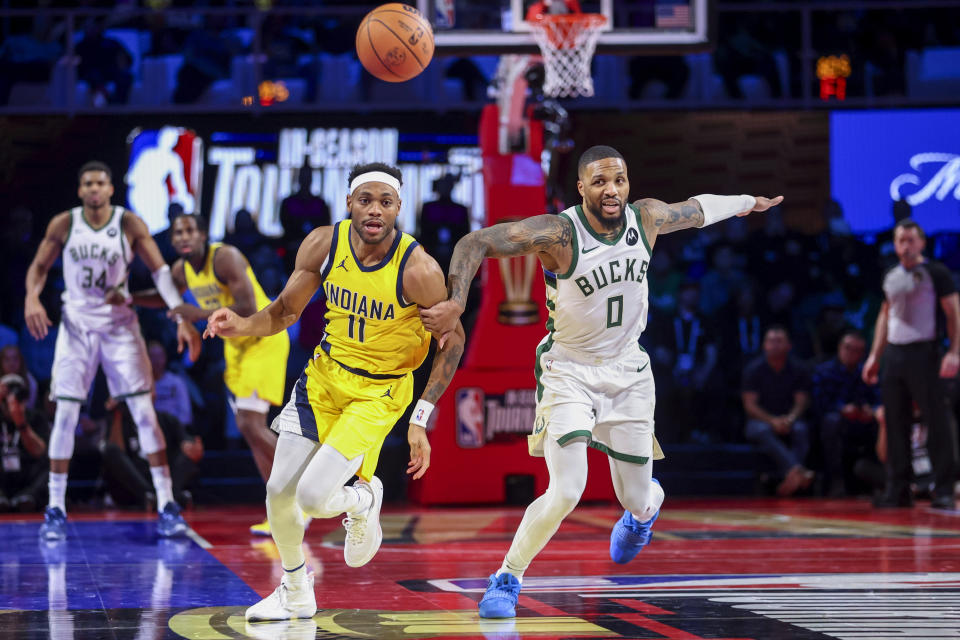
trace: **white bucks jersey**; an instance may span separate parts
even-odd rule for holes
[[[571,350],[602,359],[617,359],[635,345],[646,325],[648,306],[648,286],[646,276],[651,256],[651,249],[640,224],[638,211],[627,204],[624,226],[617,237],[609,240],[599,237],[589,224],[580,204],[559,214],[572,222],[572,262],[567,272],[555,274],[545,270],[547,304],[549,316],[547,324],[551,340]]]
[[[119,287],[121,292],[126,292],[129,264],[132,258],[132,250],[122,230],[123,207],[113,207],[110,219],[101,227],[93,228],[85,218],[82,207],[76,207],[70,211],[71,220],[70,231],[62,252],[63,272],[65,287],[62,300],[72,319],[95,318],[115,321],[128,319],[135,314],[129,307],[111,305],[104,300],[107,290]]]

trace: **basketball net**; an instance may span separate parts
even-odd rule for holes
[[[545,70],[544,94],[551,97],[593,96],[594,90],[590,67],[599,34],[606,21],[605,15],[589,13],[571,13],[567,14],[544,14],[528,22],[542,54]]]

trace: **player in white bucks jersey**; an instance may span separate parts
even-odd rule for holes
[[[557,215],[540,215],[475,231],[461,238],[453,253],[448,280],[449,299],[420,313],[426,328],[440,336],[451,330],[464,308],[470,284],[483,258],[502,258],[534,254],[542,261],[549,312],[546,335],[536,352],[537,411],[530,442],[531,454],[545,456],[550,476],[549,489],[529,506],[500,569],[492,576],[479,608],[481,618],[514,617],[524,571],[579,501],[587,480],[587,446],[606,452],[617,498],[626,510],[611,532],[610,556],[617,563],[629,562],[650,540],[651,530],[665,495],[652,473],[652,460],[663,457],[654,437],[655,388],[649,358],[638,343],[647,318],[648,287],[646,274],[657,235],[764,210],[783,201],[761,197],[700,195],[675,205],[647,198],[628,204],[629,186],[626,163],[619,152],[608,146],[594,146],[582,153],[578,165],[578,189],[583,202]]]
[[[127,290],[128,267],[135,254],[150,268],[155,282],[169,308],[183,303],[159,250],[144,222],[130,211],[110,205],[113,188],[110,169],[101,162],[88,162],[80,169],[78,195],[83,205],[54,216],[29,268],[26,279],[25,320],[31,335],[38,340],[45,338],[52,324],[40,299],[49,271],[58,257],[62,255],[65,288],[59,329],[57,333],[50,394],[57,404],[49,444],[50,470],[49,483],[50,501],[40,533],[45,540],[59,540],[66,536],[66,514],[65,497],[68,471],[81,404],[85,401],[98,366],[102,365],[112,397],[125,400],[138,428],[140,445],[149,462],[159,508],[158,532],[164,536],[185,534],[187,527],[173,498],[163,433],[159,427],[151,396],[152,384],[151,369],[135,312],[125,303],[130,299]],[[181,322],[176,329],[180,350],[187,344],[194,361],[199,354],[200,336],[192,325]]]

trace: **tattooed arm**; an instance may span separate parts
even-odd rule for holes
[[[670,204],[654,199],[641,199],[633,203],[641,215],[641,223],[652,248],[657,235],[694,227],[699,228],[733,216],[745,216],[752,212],[762,212],[781,203],[784,196],[769,198],[758,196],[718,196],[703,194],[679,203]],[[744,201],[749,202],[742,211],[738,205],[743,206]],[[731,200],[737,208],[729,209],[731,205]],[[708,207],[708,213],[704,213],[704,206]],[[704,199],[704,205],[699,201]]]
[[[428,307],[446,299],[443,273],[437,262],[419,247],[413,251],[403,275],[403,295],[406,300],[417,303],[421,307]],[[452,380],[464,350],[465,334],[459,319],[453,332],[441,340],[444,336],[437,335],[438,347],[433,360],[431,371],[421,398],[432,405],[436,404]],[[410,458],[407,473],[418,479],[424,475],[430,465],[431,448],[427,437],[425,428],[411,422],[408,429],[408,443],[410,447]]]
[[[696,199],[690,199],[683,202],[670,204],[651,198],[638,200],[633,203],[641,215],[641,222],[646,236],[652,247],[658,234],[670,233],[684,229],[703,226],[704,220],[704,214],[700,204]]]
[[[554,271],[565,271],[572,259],[571,238],[573,230],[568,220],[561,216],[547,214],[529,217],[515,222],[501,223],[469,233],[460,240],[455,247],[450,264],[447,287],[449,294],[448,300],[421,311],[421,317],[426,327],[436,335],[445,335],[454,329],[457,320],[464,310],[471,282],[484,258],[502,258],[536,254],[545,268]]]

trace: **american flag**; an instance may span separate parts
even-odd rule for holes
[[[689,4],[688,0],[673,1],[659,2],[655,5],[655,23],[658,28],[692,28]]]

